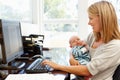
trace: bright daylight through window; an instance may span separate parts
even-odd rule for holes
[[[76,34],[77,34],[78,30],[78,0],[51,0],[53,1],[49,0],[43,0],[44,2],[43,1],[44,6],[43,15],[43,30],[48,41],[46,41],[47,45],[50,45],[54,47],[63,47],[68,46],[68,40],[71,35]]]
[[[21,0],[12,0],[12,3],[11,0],[0,0],[0,18],[3,19],[7,19],[18,20],[22,22],[27,22],[31,23],[27,26],[32,26],[32,27],[29,32],[33,32],[32,31],[37,33],[44,34],[45,36],[45,40],[44,42],[46,46],[53,47],[68,47],[68,40],[70,36],[75,34],[81,36],[81,35],[84,36],[86,35],[87,31],[86,32],[83,30],[86,30],[88,26],[87,23],[88,22],[87,19],[88,19],[87,14],[87,6],[92,3],[100,0],[86,0],[88,1],[80,0],[24,0],[24,2]],[[107,0],[111,2],[112,2],[115,7],[119,22],[120,25],[120,0]],[[28,27],[24,27],[23,25],[25,31],[22,32],[27,32]],[[86,9],[81,8],[83,7],[86,8]],[[31,24],[35,24],[36,25],[31,25]],[[84,32],[81,33],[81,31],[84,31]],[[82,25],[85,24],[87,25]]]

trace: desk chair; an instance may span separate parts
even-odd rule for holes
[[[113,76],[113,80],[120,80],[120,64],[115,71],[114,75]]]

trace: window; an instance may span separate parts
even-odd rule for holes
[[[34,27],[34,29],[37,28],[40,34],[44,34],[45,35],[45,39],[44,44],[47,46],[60,47],[64,47],[69,46],[68,44],[68,40],[71,35],[80,35],[80,37],[84,37],[88,33],[87,29],[86,29],[88,25],[87,24],[87,19],[88,19],[86,14],[87,14],[86,7],[87,9],[88,2],[87,0],[83,1],[84,0],[24,0],[26,1],[18,0],[12,0],[12,2],[9,0],[0,0],[0,18],[5,19],[19,20],[25,22],[29,22],[35,24],[37,24],[37,27]],[[32,27],[34,26],[32,25],[31,25]],[[25,32],[29,30],[24,31]],[[35,29],[34,31],[36,32]],[[39,25],[39,29],[38,27]],[[25,27],[24,29],[26,29]]]
[[[68,40],[71,35],[78,35],[79,31],[80,27],[79,29],[79,23],[80,25],[79,20],[80,22],[79,16],[82,16],[78,14],[80,13],[79,6],[81,4],[79,4],[81,0],[42,0],[38,3],[40,3],[39,9],[40,13],[39,11],[40,16],[39,19],[40,17],[39,22],[41,27],[42,26],[41,30],[45,35],[45,39],[46,37],[45,43],[47,46],[54,47],[64,47],[69,46],[68,44]]]
[[[68,40],[71,35],[78,35],[84,39],[85,38],[87,38],[84,36],[87,36],[88,32],[91,31],[88,26],[87,21],[88,23],[87,10],[86,12],[88,5],[88,1],[90,5],[92,2],[100,1],[98,0],[23,0],[25,1],[19,0],[0,0],[0,18],[2,19],[6,19],[19,20],[25,22],[34,23],[34,24],[38,24],[35,28],[39,29],[37,31],[33,30],[38,33],[39,30],[39,33],[41,34],[45,34],[45,45],[49,46],[58,47],[62,46],[61,47],[69,46],[68,44]],[[109,0],[107,1],[111,1],[115,7],[119,22],[120,25],[120,0]],[[34,27],[33,25],[31,26]],[[39,28],[38,27],[39,24]]]
[[[57,44],[60,48],[60,46],[65,46],[68,42],[69,37],[74,34],[77,34],[78,26],[78,0],[51,0],[53,1],[49,0],[43,0],[44,6],[43,17],[43,21],[44,25],[43,30],[45,31],[45,35],[46,35],[48,39],[46,40],[49,40],[49,45],[54,45],[56,48]]]
[[[31,0],[23,0],[25,1],[21,0],[11,0],[13,1],[9,0],[0,0],[0,18],[3,19],[7,19],[18,20],[28,22],[32,22],[32,15],[31,4]]]

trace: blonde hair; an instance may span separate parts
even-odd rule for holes
[[[120,39],[120,35],[118,23],[117,18],[117,14],[116,16],[115,10],[113,6],[110,2],[104,1],[101,1],[97,2],[91,5],[88,9],[88,14],[91,15],[95,16],[99,16],[100,26],[102,30],[101,32],[97,33],[94,32],[96,40],[100,40],[98,39],[102,38],[103,42],[106,43],[110,41],[111,40],[116,39]]]

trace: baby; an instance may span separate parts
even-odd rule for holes
[[[78,36],[72,36],[69,41],[70,46],[71,50],[71,53],[74,58],[75,59],[79,61],[79,64],[86,65],[90,60],[90,56],[88,52],[90,51],[88,49],[87,46],[81,46],[80,47],[80,42],[81,44],[82,45],[83,41],[82,42]],[[78,43],[79,43],[79,44],[78,45]]]
[[[71,56],[73,56],[75,60],[79,61],[78,62],[78,66],[79,64],[83,65],[86,65],[90,60],[89,50],[88,49],[86,44],[86,46],[82,46],[84,42],[81,40],[80,39],[78,36],[72,36],[69,40],[69,42],[71,50]],[[77,76],[76,74],[76,80],[84,80],[84,77],[82,76]],[[73,65],[72,63],[71,65]],[[79,44],[78,45],[78,43],[79,43]],[[80,47],[80,45],[81,45],[81,46]]]

